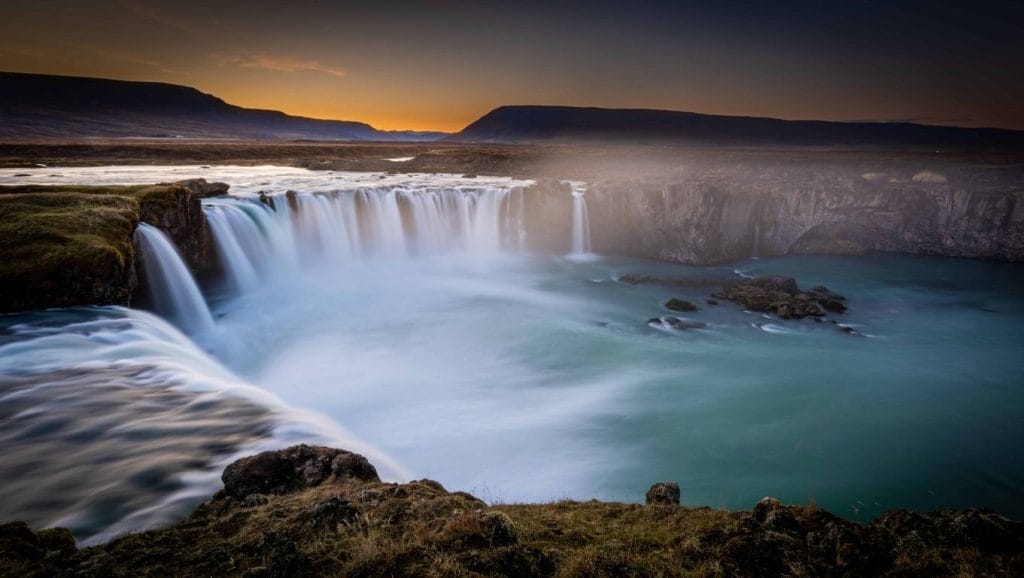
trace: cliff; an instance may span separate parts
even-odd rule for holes
[[[146,222],[164,230],[175,242],[189,266],[198,271],[208,263],[208,241],[200,199],[202,195],[226,193],[227,185],[200,181],[187,181],[153,186],[32,186],[0,187],[0,313],[43,308],[91,305],[129,304],[138,288],[140,280],[133,234],[139,222]]]
[[[772,162],[753,162],[742,155],[735,164],[724,162],[687,166],[673,174],[597,180],[585,192],[594,252],[693,264],[713,264],[755,256],[774,256],[797,253],[856,254],[874,251],[1018,261],[1024,260],[1024,171],[1019,165],[947,164],[902,161],[881,162],[824,161],[822,157],[777,159]],[[527,193],[534,203],[545,205],[544,216],[528,222],[527,234],[536,250],[568,251],[571,202],[566,191],[543,185]]]
[[[360,455],[330,448],[299,446],[241,459],[223,473],[224,489],[183,521],[168,528],[127,535],[103,545],[79,550],[67,530],[57,528],[34,531],[19,523],[0,524],[0,574],[26,576],[604,576],[918,576],[963,575],[1012,576],[1024,572],[1024,525],[987,511],[889,512],[866,524],[844,520],[813,506],[787,506],[767,497],[745,512],[679,505],[680,489],[673,483],[655,484],[647,494],[646,504],[562,501],[548,504],[488,505],[469,494],[448,491],[436,481],[420,480],[402,484],[380,482],[374,467]]]

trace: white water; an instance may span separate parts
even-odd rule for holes
[[[16,480],[31,470],[37,475],[5,486],[7,499],[0,507],[0,515],[30,519],[35,526],[68,526],[88,545],[104,541],[123,533],[172,522],[188,513],[199,500],[206,499],[220,487],[220,474],[226,464],[243,455],[302,442],[352,448],[371,457],[384,479],[408,479],[409,475],[388,456],[367,445],[323,415],[291,407],[271,392],[245,382],[202,350],[183,333],[154,314],[120,307],[90,307],[25,314],[3,330],[17,339],[0,345],[0,405],[9,411],[0,430],[0,440],[9,442],[0,474]],[[38,455],[59,454],[61,459],[42,463]]]
[[[447,186],[415,186],[363,187],[353,190],[270,195],[273,207],[251,198],[222,197],[205,201],[205,209],[219,256],[235,295],[247,293],[270,279],[288,277],[300,271],[324,267],[343,267],[358,262],[376,261],[381,263],[418,258],[457,254],[473,259],[486,259],[504,250],[518,250],[522,241],[520,206],[521,188],[514,186],[445,187]]]
[[[225,269],[225,273],[235,292],[241,293],[254,290],[259,282],[253,260],[260,256],[249,254],[262,249],[262,235],[257,226],[257,221],[249,217],[243,208],[228,204],[209,205],[205,213],[218,256]]]
[[[132,183],[200,176],[231,183],[233,198],[204,199],[208,212],[230,205],[234,219],[252,229],[229,228],[240,250],[224,253],[248,262],[259,282],[239,292],[236,281],[208,293],[218,325],[197,342],[240,380],[298,407],[313,408],[399,461],[411,477],[429,477],[489,500],[522,501],[601,498],[642,501],[643,491],[657,480],[679,480],[687,503],[747,509],[765,494],[801,504],[810,498],[835,511],[869,516],[885,508],[984,505],[1019,513],[1024,480],[1019,366],[1022,274],[1017,265],[893,257],[760,259],[718,268],[698,268],[606,258],[592,260],[517,253],[523,232],[516,227],[518,181],[453,176],[332,173],[278,168],[106,167],[45,171],[39,181]],[[701,279],[730,277],[735,266],[739,275],[790,274],[807,287],[822,283],[850,297],[850,312],[839,318],[872,338],[847,335],[828,323],[773,321],[725,303],[701,308],[686,318],[709,323],[700,331],[660,331],[646,324],[673,295],[703,304],[707,290],[616,284],[624,272]],[[220,435],[229,419],[214,423],[201,399],[185,425],[149,420],[148,437],[123,442],[158,465],[191,452],[163,442]],[[87,436],[49,427],[76,387],[38,396],[53,403],[25,408],[14,434],[3,438],[1,429],[16,420],[0,418],[0,450],[24,452],[26,435],[52,436],[55,456]],[[126,339],[101,355],[57,339],[37,358],[105,383],[116,377],[120,362],[134,360],[139,344]],[[41,478],[5,460],[0,465],[0,490]],[[170,352],[164,362],[201,375],[183,378],[183,389],[206,373],[195,357]],[[0,348],[0,375],[25,366],[26,350]],[[95,414],[85,405],[61,413],[68,428],[89,420]],[[298,421],[287,438],[277,424],[273,440],[317,441]],[[164,381],[139,380],[147,399],[123,403],[142,410]],[[96,453],[94,470],[118,477],[108,449]],[[63,340],[69,334],[53,311],[37,314]],[[378,467],[385,461],[346,438],[337,444],[369,454]],[[254,196],[266,189],[279,210],[261,205]],[[101,512],[108,496],[82,499]],[[130,328],[94,333],[100,342]],[[128,417],[124,428],[143,427],[145,419]],[[0,332],[0,341],[24,339],[25,334]],[[162,485],[149,490],[151,498],[168,495]],[[300,191],[289,206],[285,190]],[[0,182],[17,180],[0,170]]]
[[[592,257],[589,222],[585,197],[585,190],[581,183],[572,183],[572,196],[573,200],[571,250],[570,256],[578,259]]]
[[[202,295],[191,274],[175,249],[173,244],[161,230],[141,222],[137,228],[136,237],[137,245],[142,253],[142,259],[148,286],[157,312],[171,320],[181,328],[191,333],[198,333],[210,330],[214,324],[212,315]]]

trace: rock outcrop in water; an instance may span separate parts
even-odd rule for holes
[[[773,314],[783,319],[798,319],[806,317],[822,317],[828,312],[841,313],[846,311],[845,298],[822,286],[809,291],[801,291],[794,278],[773,275],[735,281],[730,283],[723,289],[711,295],[714,299],[732,301],[740,304],[749,310]]]
[[[0,524],[0,575],[37,576],[410,576],[433,575],[466,576],[850,576],[1019,575],[1024,569],[1024,524],[981,510],[920,513],[895,509],[866,524],[845,520],[812,506],[787,506],[769,497],[757,503],[749,513],[679,505],[679,487],[672,483],[656,484],[647,495],[648,505],[590,501],[490,506],[466,493],[446,491],[437,481],[421,480],[402,484],[382,483],[373,476],[338,476],[334,468],[339,458],[364,463],[358,455],[333,449],[300,446],[245,459],[228,467],[224,480],[246,480],[199,506],[189,518],[169,528],[127,535],[103,545],[78,550],[66,529],[33,530],[20,523]],[[276,489],[266,494],[247,494],[251,489],[264,486]],[[271,482],[257,481],[265,473]]]

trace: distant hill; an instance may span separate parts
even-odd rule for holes
[[[278,111],[241,108],[190,87],[163,83],[125,81],[77,77],[0,72],[0,137],[152,137],[227,138],[291,140],[429,141],[445,137],[444,133],[404,131],[380,131],[365,123],[349,121],[323,120],[288,115]]]
[[[983,128],[968,128],[937,126],[907,123],[803,121],[791,121],[768,118],[710,115],[687,112],[638,109],[612,109],[557,106],[503,106],[488,113],[446,140],[466,142],[549,142],[572,143],[586,142],[671,143],[734,145],[838,146],[853,145],[1024,146],[1024,131]]]

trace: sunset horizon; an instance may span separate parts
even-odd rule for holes
[[[522,104],[687,111],[706,114],[803,120],[905,122],[958,126],[1024,129],[1024,113],[1010,105],[1024,98],[1024,50],[1015,35],[1024,10],[1010,2],[991,1],[986,10],[970,11],[920,2],[823,4],[810,2],[737,4],[642,2],[627,6],[611,2],[524,3],[517,9],[499,2],[490,6],[460,1],[363,4],[298,2],[284,10],[272,2],[253,2],[241,13],[227,3],[122,0],[112,3],[27,1],[2,7],[0,70],[187,85],[242,107],[276,110],[312,118],[362,121],[382,130],[456,131],[499,105]]]

